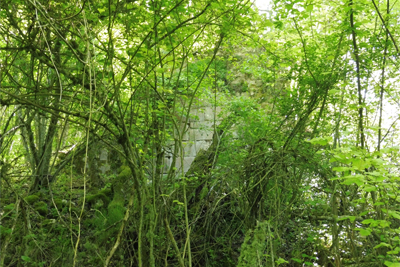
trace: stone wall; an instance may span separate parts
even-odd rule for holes
[[[182,139],[183,155],[183,165],[181,161],[180,153],[178,153],[175,166],[179,174],[182,169],[186,173],[189,169],[198,152],[202,149],[207,150],[212,142],[214,127],[214,122],[217,126],[221,121],[220,115],[222,107],[215,107],[210,104],[204,104],[202,100],[196,100],[186,124],[184,115],[180,119],[181,129],[186,129]],[[257,54],[261,51],[243,51],[237,53],[234,60],[228,62],[227,68],[231,73],[230,77],[227,77],[226,84],[236,96],[258,97],[264,95],[266,90],[273,90],[265,86],[260,77],[257,78],[252,75],[252,71],[246,72],[241,69],[242,63],[248,58],[248,54]],[[100,146],[99,148],[93,149],[91,158],[95,159],[88,163],[101,174],[106,175],[115,174],[115,167],[119,164],[112,164],[115,160],[119,161],[119,159],[111,159],[110,155],[116,154],[111,152],[104,146]],[[174,150],[173,141],[165,146],[165,154],[163,171],[166,175],[171,167]],[[284,86],[283,86],[275,84],[276,89],[279,93]],[[183,99],[181,106],[185,106]]]
[[[204,106],[197,106],[193,108],[190,113],[190,117],[186,125],[181,121],[182,129],[186,129],[182,139],[183,155],[183,167],[180,153],[177,157],[176,163],[177,173],[181,172],[182,168],[185,174],[189,169],[198,152],[202,149],[207,150],[212,141],[214,129],[214,122],[217,126],[220,121],[219,115],[221,112],[221,107],[214,108],[214,107],[210,105]],[[164,162],[164,173],[167,173],[172,163],[172,159],[174,148],[172,144],[166,149],[166,154]]]
[[[187,124],[181,121],[181,128],[186,130],[182,137],[183,159],[183,171],[186,173],[189,169],[198,152],[202,149],[207,150],[212,142],[214,127],[214,119],[217,126],[220,122],[219,114],[221,113],[221,107],[214,108],[212,105],[196,105],[191,111]],[[100,141],[90,145],[87,164],[87,170],[91,183],[96,186],[101,179],[101,176],[116,174],[119,167],[122,163],[117,153],[109,151],[112,150]],[[173,142],[165,148],[164,169],[164,174],[167,174],[171,166],[174,149]],[[85,154],[75,157],[74,163],[76,168],[79,173],[83,173],[85,158]],[[182,169],[181,157],[178,153],[175,166],[178,174]]]

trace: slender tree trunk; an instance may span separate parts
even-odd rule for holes
[[[379,103],[379,117],[378,128],[379,126],[378,132],[377,149],[379,152],[381,148],[382,134],[382,125],[383,105],[383,101],[384,95],[383,97],[385,82],[385,69],[387,53],[387,48],[388,44],[389,36],[388,32],[386,30],[386,35],[384,52],[382,66],[381,84],[380,88]],[[387,2],[387,13],[389,16],[390,9],[389,0]]]
[[[352,32],[353,50],[354,48],[353,53],[354,53],[356,66],[357,80],[358,102],[359,107],[358,108],[358,119],[359,135],[360,147],[363,149],[365,145],[364,122],[362,121],[364,120],[363,115],[363,106],[362,108],[363,102],[362,92],[361,79],[360,62],[359,51],[357,43],[357,36],[355,30],[354,15],[354,11],[352,8],[353,4],[353,0],[350,0],[349,5],[351,7],[350,12],[350,24]]]

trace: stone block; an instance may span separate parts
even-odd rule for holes
[[[168,173],[170,167],[172,162],[172,157],[165,157],[163,161],[163,173]]]
[[[100,161],[107,161],[108,157],[108,151],[105,149],[101,149],[100,152]]]
[[[214,128],[214,121],[203,121],[201,122],[191,122],[190,124],[190,128],[194,129],[209,130],[213,130]],[[218,122],[216,122],[217,127],[218,126]]]
[[[192,104],[192,108],[200,108],[204,107],[208,105],[204,99],[199,98],[195,98]]]
[[[201,109],[197,114],[198,120],[196,121],[201,121],[199,122],[205,121],[205,114],[203,110],[205,109]]]
[[[185,167],[184,169],[185,173],[188,171],[195,158],[196,157],[185,157],[184,160]]]
[[[195,157],[185,157],[183,160],[183,167],[182,164],[181,159],[179,156],[176,160],[176,164],[175,167],[176,167],[178,172],[179,172],[183,169],[185,173],[189,170],[190,167],[192,162],[193,162]]]
[[[182,110],[180,111],[176,111],[174,115],[176,119],[180,122],[182,122],[186,121],[187,116],[187,112],[186,110]]]
[[[199,108],[193,108],[190,113],[189,122],[198,121],[199,121],[199,117],[198,116],[199,112]]]
[[[216,109],[217,114],[220,114],[222,111],[222,107],[221,106],[217,106]]]
[[[207,121],[214,121],[214,109],[211,107],[206,107],[204,110],[204,120]],[[215,118],[217,117],[216,115]]]
[[[198,130],[194,129],[189,129],[188,132],[189,136],[189,140],[192,141],[194,141],[196,137],[196,131]]]
[[[188,142],[183,144],[184,154],[185,157],[195,157],[196,155],[196,149],[195,142]]]
[[[212,142],[213,141],[207,141],[203,140],[205,141],[198,141],[194,144],[196,144],[195,151],[196,149],[196,155],[201,149],[206,150],[210,147],[210,146]]]
[[[192,140],[191,137],[191,135],[193,139],[192,132],[191,134],[190,129],[186,129],[184,133],[182,135],[182,141],[187,141]],[[176,135],[176,138],[178,138],[178,135]]]
[[[189,133],[190,130],[191,129],[187,130],[183,133],[182,140],[182,141],[186,141],[190,140],[190,131]]]
[[[175,165],[177,172],[180,172],[181,170],[181,165],[182,167],[181,163],[181,159],[182,158],[178,157],[177,156]]]
[[[189,125],[191,129],[199,129],[201,127],[202,123],[197,121],[195,122],[196,121],[191,121]]]
[[[189,124],[183,123],[184,122],[179,122],[179,131],[180,133],[187,130],[189,128]]]
[[[183,135],[182,136],[182,139],[185,140],[189,140],[189,134],[188,130],[190,129],[189,124],[190,123],[184,124],[186,123],[179,123],[179,134]],[[174,131],[173,135],[177,137],[175,138],[178,138],[178,131],[174,130]]]
[[[238,139],[239,137],[237,131],[232,131],[232,135],[233,139]]]
[[[195,139],[196,141],[205,140],[212,140],[213,134],[213,130],[211,129],[205,129],[203,130],[199,129],[196,133]]]
[[[110,165],[108,164],[104,164],[100,167],[99,168],[103,175],[104,174],[109,170],[110,170]]]
[[[167,153],[171,153],[171,150],[173,153],[175,142],[174,140],[167,140],[165,144],[164,149],[166,152]]]

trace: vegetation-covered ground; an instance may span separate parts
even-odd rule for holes
[[[175,1],[95,1],[1,0],[0,5],[0,241],[0,266],[319,266],[400,266],[400,189],[398,133],[399,105],[399,36],[400,4],[394,1],[366,0],[331,1],[295,0],[270,2],[269,10],[258,10],[251,1],[223,0]],[[222,111],[211,126],[213,133],[211,147],[200,151],[187,172],[175,167],[183,158],[192,108],[207,104]],[[110,152],[110,171],[104,172],[98,168],[98,153],[104,147]],[[166,165],[167,155],[173,163]]]

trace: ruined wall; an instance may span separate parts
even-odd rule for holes
[[[202,100],[197,100],[191,110],[187,124],[184,125],[185,117],[179,119],[181,128],[187,129],[182,138],[183,146],[183,166],[181,161],[180,152],[177,157],[175,166],[179,174],[182,169],[186,173],[189,169],[198,152],[202,149],[206,151],[211,144],[214,130],[214,122],[217,126],[221,121],[220,115],[222,107],[214,107],[213,105]],[[249,54],[258,54],[262,52],[258,51],[239,51],[243,48],[240,48],[232,59],[228,60],[227,56],[221,55],[221,57],[225,57],[226,67],[227,73],[224,79],[225,85],[232,97],[243,96],[257,98],[261,103],[265,96],[273,94],[272,91],[283,92],[284,85],[280,85],[277,80],[274,85],[267,86],[262,80],[260,76],[255,77],[254,70],[243,68],[243,63],[248,60]],[[108,157],[112,154],[108,150],[105,146],[94,152],[96,160],[90,164],[96,167],[102,175],[106,175],[113,174],[113,161]],[[163,165],[163,173],[167,174],[171,166],[174,150],[173,140],[165,146],[165,155]],[[184,99],[181,106],[185,106]]]
[[[207,150],[212,141],[214,129],[214,121],[217,126],[220,122],[219,116],[221,112],[221,107],[214,108],[211,104],[205,104],[201,105],[197,105],[191,110],[189,119],[186,125],[181,121],[181,127],[186,129],[182,139],[183,153],[183,167],[180,153],[177,157],[175,168],[176,166],[178,173],[183,169],[186,174],[197,154],[201,149]],[[172,163],[172,156],[174,151],[174,147],[171,142],[171,145],[167,146],[164,162],[164,173],[167,173]]]

